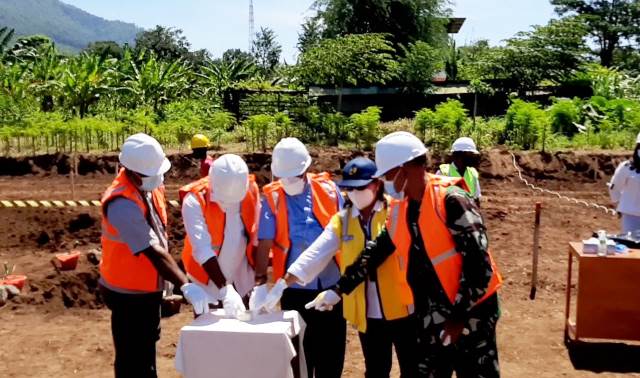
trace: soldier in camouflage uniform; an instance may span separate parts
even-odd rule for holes
[[[448,188],[445,199],[446,225],[453,239],[456,251],[461,255],[462,269],[459,280],[460,286],[453,302],[447,296],[426,251],[418,222],[423,195],[429,175],[425,173],[426,155],[422,155],[384,173],[385,179],[394,183],[384,187],[398,198],[398,190],[404,188],[402,194],[408,196],[407,224],[411,238],[407,270],[408,281],[413,292],[417,317],[419,377],[451,377],[454,370],[458,378],[500,377],[496,341],[496,324],[499,317],[498,294],[486,295],[494,270],[488,249],[488,240],[483,219],[474,201],[463,189],[453,186]],[[389,232],[385,229],[375,241],[370,242],[355,262],[347,268],[337,285],[331,289],[339,294],[349,293],[392,254],[396,248]],[[376,151],[376,161],[378,164],[378,151]]]

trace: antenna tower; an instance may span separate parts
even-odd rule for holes
[[[250,52],[253,46],[253,44],[255,33],[255,28],[254,9],[253,0],[250,0],[249,11],[249,47],[248,51]]]

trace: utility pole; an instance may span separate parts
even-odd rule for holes
[[[253,0],[250,0],[249,11],[249,43],[248,50],[250,53],[253,47],[253,44],[255,33],[254,27],[255,29],[254,9]]]

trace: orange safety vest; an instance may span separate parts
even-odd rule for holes
[[[209,178],[204,178],[183,187],[179,191],[181,200],[183,200],[185,195],[189,193],[193,193],[199,202],[203,212],[211,239],[213,251],[217,256],[221,250],[224,240],[225,214],[217,203],[209,200],[210,196]],[[254,175],[249,175],[249,187],[246,195],[241,204],[241,216],[245,229],[246,234],[248,239],[246,251],[247,258],[250,265],[254,267],[254,253],[255,241],[257,237],[259,194],[259,189],[256,183]],[[209,276],[202,266],[197,262],[193,256],[193,250],[189,237],[185,237],[184,248],[182,254],[182,259],[185,269],[189,275],[206,286],[209,280]]]
[[[109,221],[107,214],[107,206],[113,199],[121,197],[133,201],[147,218],[149,214],[149,210],[139,190],[128,178],[125,173],[125,169],[121,169],[117,177],[103,195],[101,200],[102,208],[102,233],[101,240],[103,252],[100,268],[100,272],[102,277],[108,285],[129,291],[140,292],[152,292],[161,290],[159,275],[152,263],[144,254],[134,255],[126,243],[121,239],[117,230]],[[166,231],[167,221],[166,203],[163,185],[152,192],[153,205],[165,228],[165,239],[167,239]]]
[[[419,222],[419,226],[427,254],[436,272],[440,282],[452,305],[459,290],[463,262],[461,254],[457,252],[454,241],[446,223],[445,199],[448,187],[455,185],[467,190],[466,184],[462,178],[451,178],[429,174],[427,183],[421,204]],[[400,201],[396,200],[392,201],[387,227],[396,247],[396,252],[402,261],[403,268],[406,272],[411,239],[407,221],[408,198]],[[488,251],[493,272],[486,293],[477,303],[481,303],[496,292],[502,284],[502,280],[490,252]]]
[[[275,281],[283,277],[285,272],[287,255],[291,245],[289,233],[288,215],[286,201],[286,194],[280,180],[267,185],[263,189],[267,203],[276,218],[276,231],[274,243],[271,251],[273,256],[272,258],[273,276]],[[337,213],[339,209],[338,202],[338,190],[336,184],[332,181],[329,173],[324,172],[317,174],[307,174],[307,178],[311,187],[313,214],[324,229],[330,221],[333,215]],[[339,253],[335,257],[339,261]]]

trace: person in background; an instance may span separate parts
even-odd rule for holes
[[[398,267],[398,258],[390,258],[368,277],[367,282],[359,285],[351,294],[343,296],[343,317],[358,329],[366,366],[365,377],[389,377],[391,373],[393,348],[395,346],[402,377],[415,377],[417,373],[417,363],[414,357],[416,347],[415,328],[413,314],[413,297],[405,277]],[[367,241],[373,240],[384,228],[387,215],[387,202],[384,196],[384,189],[381,182],[373,177],[376,171],[376,164],[368,158],[360,157],[347,162],[343,170],[343,178],[338,186],[347,192],[348,199],[343,210],[333,216],[330,222],[318,239],[288,268],[285,280],[288,285],[311,282],[337,255],[342,271],[355,260]],[[272,306],[280,299],[277,292],[267,297],[267,306]],[[328,307],[317,310],[329,310],[332,308]]]
[[[476,147],[475,143],[471,138],[465,137],[461,137],[453,143],[451,151],[451,164],[440,164],[439,171],[435,174],[456,178],[463,177],[469,189],[469,194],[473,197],[477,204],[480,204],[481,192],[479,178],[479,174],[476,168],[479,162],[480,154]]]
[[[249,175],[248,167],[241,157],[233,154],[225,154],[216,159],[212,165],[207,178],[203,178],[180,189],[180,197],[182,201],[182,213],[186,236],[182,259],[189,278],[204,289],[208,295],[210,304],[217,304],[220,299],[227,314],[235,316],[237,312],[246,310],[242,298],[250,292],[254,285],[253,255],[257,241],[257,223],[260,207],[258,186],[253,175]]]
[[[199,177],[203,178],[208,176],[210,168],[213,162],[213,158],[209,156],[207,152],[210,146],[210,141],[205,135],[201,134],[197,134],[192,137],[191,142],[192,156],[200,162],[200,166]]]
[[[636,140],[636,144],[632,158],[621,163],[617,168],[609,185],[608,183],[611,200],[617,204],[617,210],[621,217],[621,227],[623,233],[634,232],[640,230],[640,132]]]
[[[451,377],[455,370],[457,378],[500,377],[496,340],[496,326],[499,316],[497,291],[502,281],[489,251],[486,228],[478,209],[467,192],[465,181],[426,173],[427,149],[418,138],[408,132],[396,132],[386,136],[377,143],[375,150],[377,170],[375,177],[384,177],[386,192],[395,199],[390,206],[387,226],[374,241],[370,242],[358,258],[347,268],[336,286],[320,294],[313,302],[316,308],[336,305],[341,297],[335,294],[350,294],[390,256],[400,256],[398,266],[406,272],[408,281],[413,293],[417,318],[415,333],[417,338],[418,377]]]
[[[267,268],[270,250],[272,254],[273,277],[276,282],[273,290],[281,295],[281,309],[286,310],[295,310],[299,312],[307,324],[304,340],[304,349],[309,377],[328,378],[337,378],[341,376],[343,366],[346,340],[346,324],[342,314],[342,305],[337,305],[331,310],[323,313],[307,310],[304,306],[325,289],[335,285],[341,274],[336,260],[329,261],[317,277],[304,285],[294,284],[290,289],[283,278],[288,267],[320,236],[332,217],[341,209],[343,201],[342,196],[328,173],[313,174],[307,173],[312,160],[304,144],[295,138],[284,138],[275,147],[272,155],[271,172],[277,180],[263,188],[264,196],[258,234],[259,242],[256,258],[256,292],[264,294],[267,290]],[[255,300],[259,307],[249,306],[253,310],[259,310],[264,297]]]
[[[100,266],[100,290],[106,305],[111,311],[111,324],[115,353],[115,377],[156,377],[156,344],[160,336],[160,311],[165,279],[181,288],[183,295],[193,306],[195,314],[202,314],[206,309],[206,295],[202,289],[189,281],[168,252],[167,215],[163,183],[164,175],[171,166],[160,145],[155,139],[145,134],[137,134],[128,138],[122,146],[119,161],[123,167],[102,198],[102,235],[101,239],[103,254]]]

